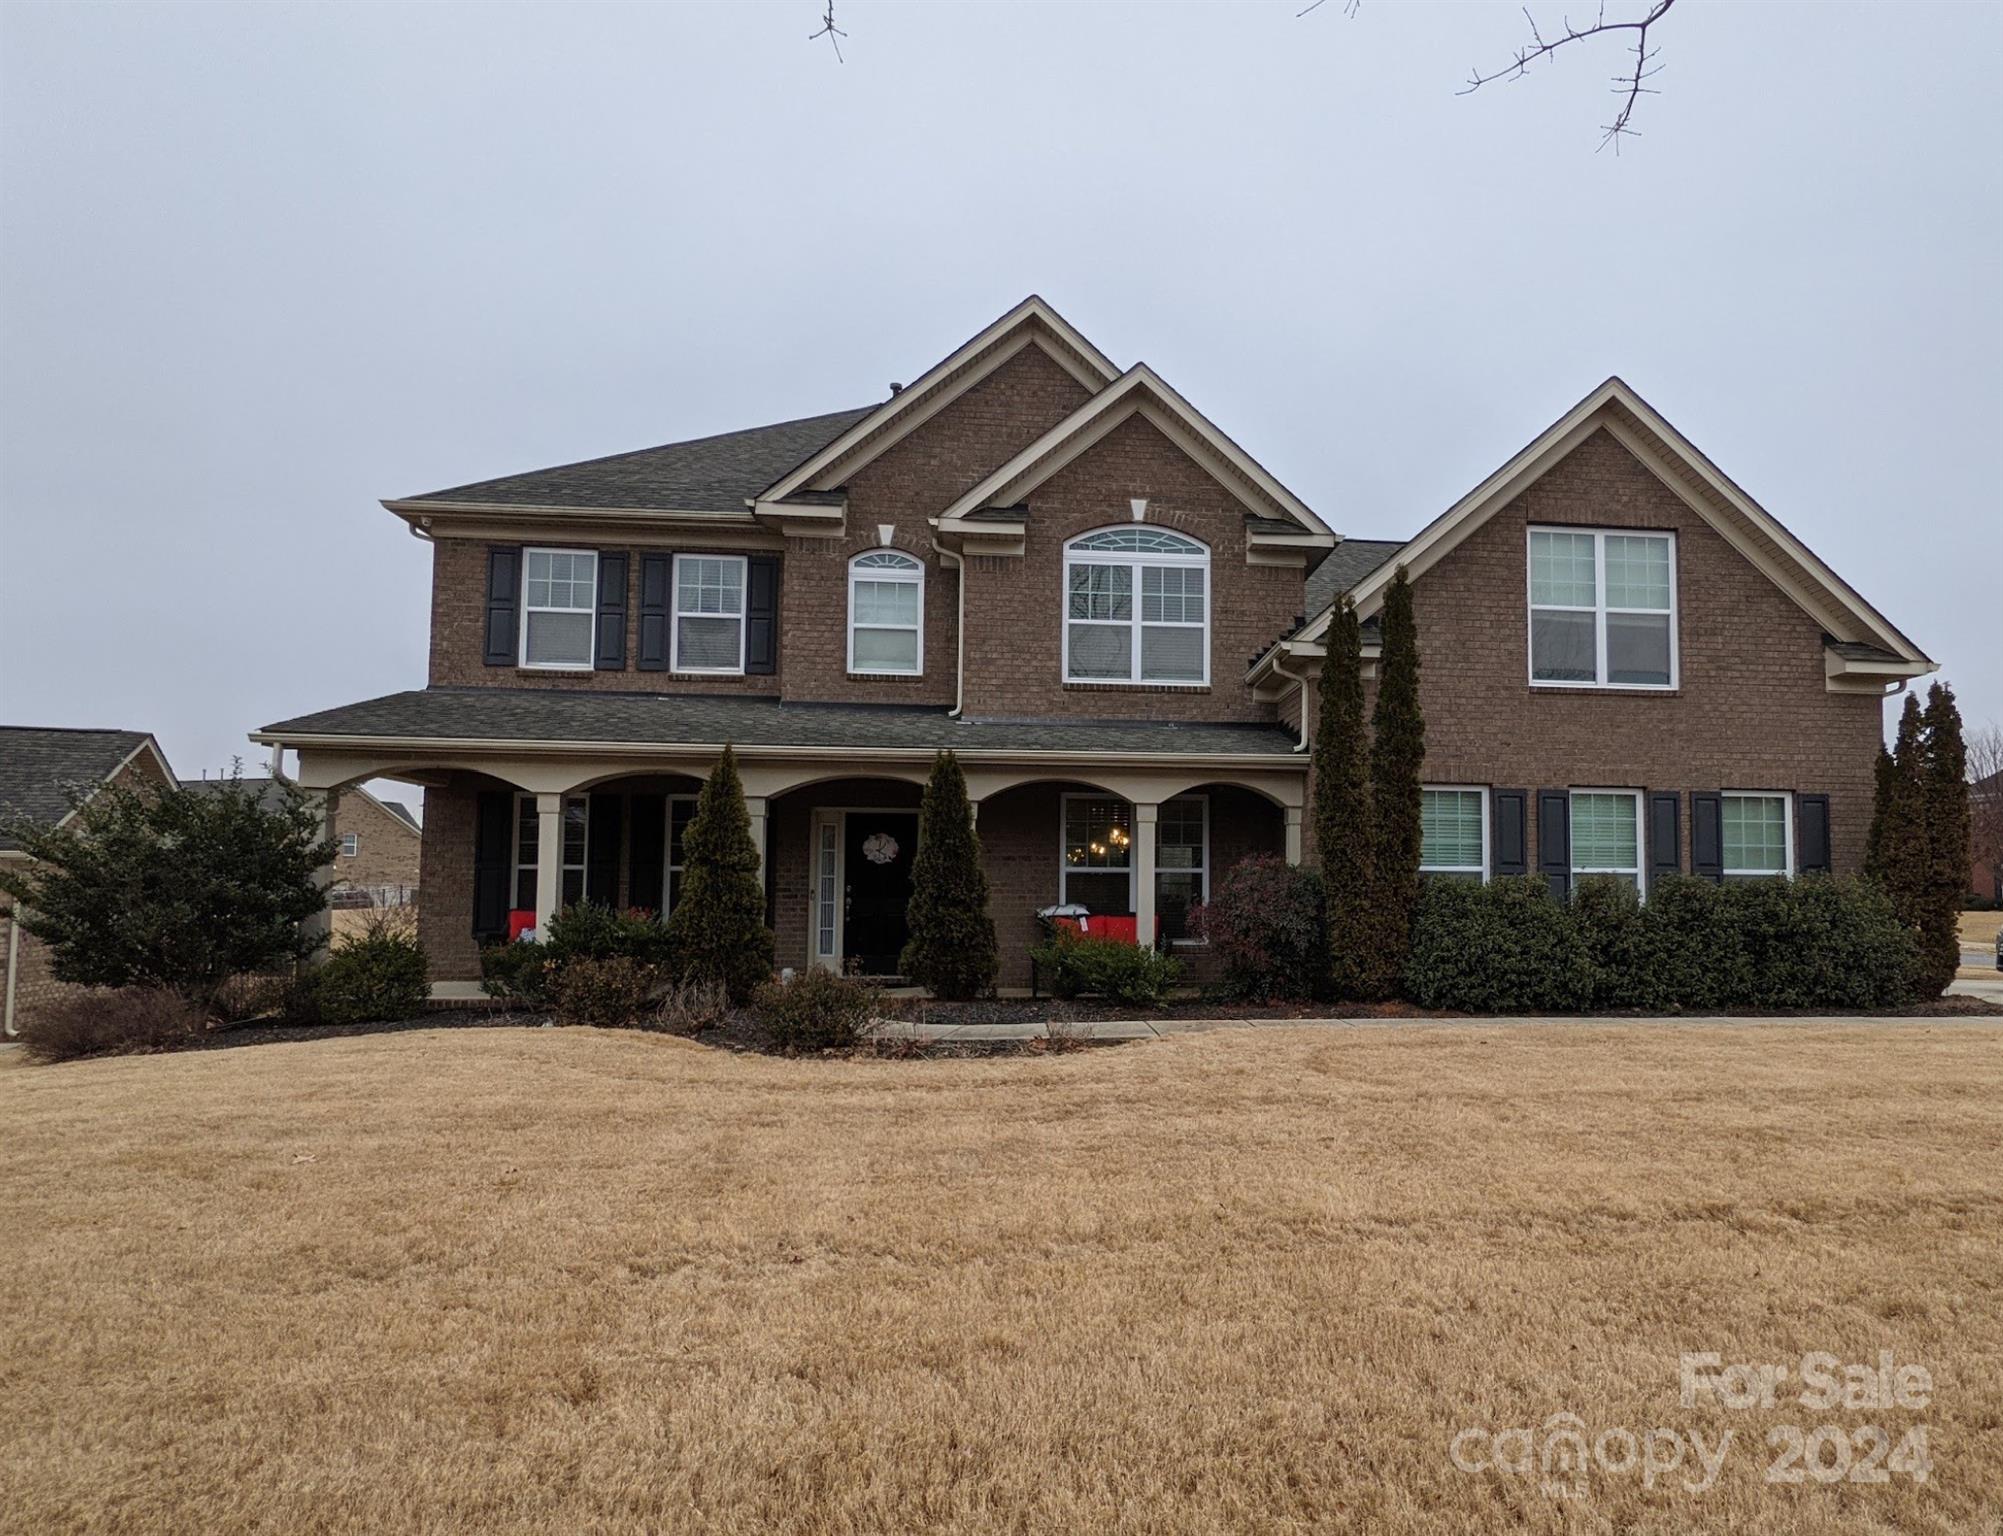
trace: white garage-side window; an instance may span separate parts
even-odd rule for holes
[[[1172,686],[1203,686],[1208,684],[1210,553],[1199,541],[1165,529],[1138,525],[1096,531],[1070,541],[1065,552],[1064,680],[1073,683],[1139,682]]]
[[[893,549],[876,549],[857,556],[850,562],[849,587],[848,671],[852,673],[907,676],[921,675],[923,666],[923,606],[924,568],[919,560]]]

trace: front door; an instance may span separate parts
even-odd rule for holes
[[[845,920],[843,926],[843,967],[869,975],[898,975],[901,954],[908,937],[907,909],[912,890],[912,865],[919,819],[913,812],[863,810],[846,812],[843,847]]]

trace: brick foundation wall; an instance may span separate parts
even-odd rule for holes
[[[1606,432],[1595,434],[1413,583],[1427,741],[1425,781],[1531,790],[1529,848],[1536,849],[1534,792],[1540,788],[1600,787],[1657,790],[1763,789],[1830,795],[1832,859],[1838,873],[1859,870],[1872,807],[1874,759],[1883,732],[1879,698],[1828,693],[1824,685],[1821,627]],[[1527,528],[1530,523],[1675,531],[1681,685],[1672,694],[1531,688],[1528,683]],[[1690,817],[1686,798],[1680,819],[1683,868],[1689,869]]]

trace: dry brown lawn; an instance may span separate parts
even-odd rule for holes
[[[1263,1532],[1268,1531],[1996,1531],[2003,1504],[2003,1029],[1985,1024],[1248,1029],[1038,1059],[796,1062],[725,1054],[673,1039],[576,1031],[458,1030],[46,1067],[0,1061],[0,1222],[10,1290],[0,1317],[0,1522],[17,1531]],[[1583,1500],[1547,1497],[1537,1476],[1455,1470],[1448,1447],[1460,1428],[1536,1427],[1563,1411],[1603,1430],[1735,1432],[1720,1479],[1707,1494],[1595,1468]],[[1679,1406],[1679,1353],[1792,1364],[1810,1350],[1870,1363],[1883,1348],[1932,1370],[1930,1405],[1871,1412]],[[1930,1479],[1767,1485],[1769,1428],[1927,1427]]]
[[[1965,945],[1979,949],[1987,949],[1993,946],[2003,925],[2003,912],[1975,912],[1965,911],[1959,914],[1958,925],[1960,942]]]

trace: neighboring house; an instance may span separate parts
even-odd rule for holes
[[[74,787],[94,791],[111,782],[130,786],[172,784],[175,776],[152,735],[141,731],[0,726],[0,819],[23,818],[62,825],[75,813],[65,792]],[[13,921],[12,899],[0,892],[0,1030],[14,1035],[19,1020],[62,993],[65,985],[53,980],[47,948]],[[27,858],[16,840],[0,828],[0,862],[17,862]]]
[[[1971,853],[1970,894],[2003,904],[2003,770],[1976,780],[1970,787],[1971,817]]]
[[[416,903],[420,880],[420,827],[402,804],[380,799],[361,785],[348,785],[335,798],[330,834],[337,846],[330,903],[336,910],[369,907],[406,907]],[[256,793],[261,803],[274,810],[279,804],[277,782],[268,777],[246,777],[240,782]],[[181,780],[184,789],[211,790],[229,782],[224,777]]]
[[[1026,981],[1035,909],[1066,901],[1177,933],[1185,910],[1246,854],[1304,855],[1315,692],[1328,604],[1347,590],[1371,620],[1396,563],[1415,577],[1427,729],[1426,863],[1441,874],[1613,870],[1643,883],[1670,868],[1733,876],[1858,865],[1884,695],[1935,665],[1617,379],[1603,384],[1482,486],[1408,542],[1346,540],[1144,364],[1122,371],[1040,299],[1031,297],[880,404],[385,502],[434,552],[429,687],[274,723],[253,739],[298,750],[302,782],[324,788],[383,774],[426,785],[422,931],[440,979],[476,977],[479,944],[580,896],[657,909],[674,901],[692,798],[725,742],[737,748],[782,964],[894,969],[902,942],[919,792],[938,748],[959,753],[977,808],[1007,986]]]

